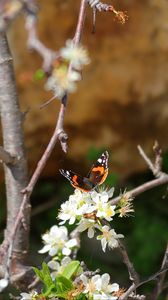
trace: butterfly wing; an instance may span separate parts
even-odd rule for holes
[[[108,174],[108,161],[109,155],[107,151],[105,151],[98,159],[94,165],[92,167],[87,177],[94,185],[94,186],[101,185],[105,180]]]
[[[62,175],[68,179],[73,187],[85,192],[88,192],[92,190],[94,186],[93,187],[93,183],[88,179],[89,178],[83,177],[69,170],[65,170],[61,169],[59,170]]]

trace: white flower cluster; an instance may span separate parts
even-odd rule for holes
[[[45,233],[46,234],[42,235],[42,241],[43,239],[45,246],[38,252],[42,254],[48,252],[51,257],[52,255],[52,260],[48,262],[48,267],[52,270],[51,275],[51,276],[53,280],[55,279],[57,274],[62,272],[65,267],[71,260],[72,259],[68,256],[71,254],[72,250],[76,248],[78,246],[77,239],[73,238],[74,239],[68,239],[68,231],[66,227],[64,226],[57,226],[55,225],[50,228],[49,232]]]
[[[48,79],[47,83],[46,84],[46,89],[51,90],[52,90],[55,96],[56,97],[61,99],[65,94],[67,92],[71,93],[75,91],[76,89],[76,82],[81,80],[81,76],[80,72],[83,66],[84,65],[88,64],[90,62],[87,51],[86,50],[83,46],[79,45],[74,45],[73,40],[67,40],[66,45],[67,46],[59,50],[60,58],[60,62],[57,62],[53,70],[51,75]],[[71,66],[70,68],[68,67]]]
[[[82,221],[88,218],[89,220],[88,215],[94,213],[95,211],[95,218],[104,219],[108,221],[111,221],[113,216],[115,215],[115,207],[117,206],[112,206],[108,203],[109,195],[111,196],[111,192],[112,193],[114,189],[107,191],[100,192],[92,191],[90,193],[86,193],[76,189],[73,195],[70,195],[69,200],[65,202],[61,205],[61,209],[58,218],[62,220],[63,221],[59,223],[61,224],[65,224],[64,223],[69,220],[69,224],[74,224],[77,219],[78,222],[78,220]]]
[[[68,61],[72,64],[72,67],[80,71],[84,64],[85,65],[89,64],[90,62],[87,51],[83,46],[79,45],[74,46],[74,44],[73,40],[67,40],[66,43],[66,47],[62,48],[60,51],[60,53],[61,57]]]
[[[38,293],[37,292],[33,290],[34,291],[32,291],[29,293],[21,293],[20,296],[21,296],[20,300],[36,300],[38,295]]]
[[[2,278],[1,280],[0,278],[0,293],[7,287],[9,282],[8,281],[6,278]]]
[[[84,286],[84,288],[83,293],[86,294],[87,298],[87,299],[100,300],[114,300],[118,299],[117,293],[119,290],[119,286],[117,283],[111,284],[110,283],[110,278],[109,274],[106,273],[101,276],[102,275],[96,275],[91,278],[89,278],[82,274],[80,277],[81,280]]]
[[[48,252],[50,256],[54,256],[59,254],[60,253],[62,254],[60,255],[68,256],[70,255],[73,248],[77,246],[77,241],[75,238],[71,239],[68,239],[68,231],[66,227],[64,226],[59,226],[55,225],[50,228],[49,232],[48,232],[43,235],[42,236],[42,241],[43,239],[45,246],[38,252],[42,254]]]
[[[89,193],[84,193],[77,189],[75,190],[74,194],[70,196],[68,201],[67,201],[61,205],[61,209],[58,217],[61,221],[60,224],[64,224],[67,221],[69,221],[69,224],[73,224],[78,220],[78,231],[81,232],[88,230],[88,237],[91,238],[94,236],[95,229],[97,229],[102,233],[96,238],[101,241],[103,251],[105,252],[107,244],[110,248],[114,248],[118,246],[118,239],[124,236],[120,234],[116,234],[116,232],[108,226],[101,226],[101,220],[112,221],[112,217],[115,215],[115,211],[116,205],[111,205],[108,201],[112,196],[114,190],[113,188],[108,191],[104,191],[100,192],[93,191]]]

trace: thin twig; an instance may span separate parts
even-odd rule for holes
[[[132,263],[129,258],[128,254],[124,245],[121,241],[118,241],[119,245],[119,249],[123,257],[123,260],[125,264],[127,267],[130,279],[132,281],[137,285],[139,282],[139,276],[134,267]]]
[[[146,191],[161,185],[168,183],[168,174],[166,174],[164,173],[161,177],[147,182],[127,192],[128,194],[129,192],[130,197],[134,197],[139,195]],[[113,205],[115,205],[120,201],[121,197],[122,196],[118,196],[114,198],[109,202]]]
[[[166,271],[162,273],[159,277],[155,288],[154,287],[154,291],[153,291],[151,299],[153,300],[157,300],[158,297],[162,291],[162,289],[164,281],[166,275]],[[164,268],[168,267],[168,244],[167,244],[165,253],[163,259],[161,267],[161,269],[166,269]]]
[[[34,50],[43,58],[43,69],[47,72],[49,72],[51,68],[53,62],[56,57],[58,56],[57,53],[46,47],[38,38],[37,32],[36,28],[37,18],[35,14],[28,14],[27,18],[26,19],[26,27],[28,34],[28,42],[27,42],[29,49]]]
[[[162,160],[160,156],[161,156],[161,150],[158,144],[158,143],[155,142],[154,148],[155,154],[155,166],[145,153],[141,146],[139,144],[137,147],[139,151],[140,154],[143,158],[154,175],[157,178],[153,180],[147,182],[127,192],[127,194],[128,192],[130,197],[134,197],[146,191],[158,186],[168,183],[168,174],[165,173],[161,171],[161,162]],[[109,202],[113,205],[117,204],[120,201],[121,197],[122,196],[118,196],[114,198]]]
[[[157,174],[159,175],[161,171],[162,163],[162,155],[161,157],[162,153],[162,150],[159,145],[158,141],[155,141],[153,148],[153,150],[155,154],[155,161],[154,166]]]
[[[141,146],[139,144],[137,147],[141,156],[142,156],[149,168],[152,172],[154,175],[155,177],[155,171],[156,171],[152,162],[149,158],[145,153]]]
[[[168,267],[167,267],[163,269],[161,269],[157,272],[151,276],[150,276],[147,278],[138,283],[137,285],[134,283],[130,286],[126,292],[119,297],[119,300],[126,300],[130,294],[134,291],[139,287],[143,285],[144,285],[144,284],[157,279],[157,277],[164,273],[168,270]]]
[[[145,153],[141,146],[139,144],[137,147],[139,151],[140,154],[143,158],[147,164],[149,168],[152,172],[154,176],[158,178],[158,177],[162,176],[163,172],[161,172],[161,165],[162,161],[161,154],[161,150],[159,146],[158,142],[155,142],[153,149],[155,153],[155,163],[153,164],[151,160],[149,158]]]
[[[126,300],[131,293],[136,290],[136,286],[134,282],[127,291],[119,297],[119,300]]]
[[[37,166],[27,186],[23,191],[24,194],[28,194],[30,196],[35,185],[41,173],[45,166],[48,159],[49,158],[56,143],[58,138],[59,138],[61,143],[64,142],[65,144],[65,141],[62,141],[62,138],[64,134],[65,134],[64,138],[65,138],[66,141],[66,135],[64,132],[63,129],[63,123],[65,112],[65,108],[64,104],[61,104],[61,106],[57,122],[53,135],[50,140],[48,145]]]

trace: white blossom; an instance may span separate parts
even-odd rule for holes
[[[97,293],[97,285],[96,285],[98,280],[100,279],[100,275],[96,275],[91,278],[89,278],[82,274],[80,277],[80,278],[82,281],[84,285],[84,288],[83,293],[87,294],[87,292],[90,296],[93,295],[95,294],[93,293]]]
[[[83,218],[78,225],[78,228],[77,228],[79,232],[82,232],[88,229],[88,236],[89,238],[93,238],[94,237],[95,229],[98,228],[99,228],[97,224],[96,225],[95,220]]]
[[[115,215],[115,210],[116,206],[115,205],[111,205],[108,203],[109,197],[108,193],[105,191],[104,190],[101,194],[100,192],[98,193],[94,191],[91,194],[91,195],[94,205],[95,210],[97,211],[96,216],[99,218],[103,218],[107,220],[107,221],[111,221],[113,216]]]
[[[1,279],[0,280],[0,292],[1,292],[7,287],[9,282],[8,281],[7,279],[3,278]]]
[[[55,96],[55,97],[60,99],[64,96],[66,92],[72,93],[76,91],[76,82],[80,80],[81,80],[81,76],[79,72],[74,70],[72,70],[68,71],[67,67],[62,67],[58,68],[55,68],[52,73],[52,74],[48,79],[45,86],[46,90],[52,90]]]
[[[92,206],[92,201],[91,197],[89,193],[84,193],[76,189],[73,195],[70,195],[69,200],[62,204],[61,207],[60,211],[57,217],[63,221],[59,223],[61,224],[65,224],[64,223],[69,220],[69,224],[74,224],[76,220],[80,219],[84,214],[88,213],[92,213],[94,210],[95,209],[93,205]]]
[[[66,60],[70,61],[72,65],[72,67],[79,70],[82,66],[90,63],[90,59],[89,59],[87,50],[81,45],[74,45],[74,44],[73,40],[67,40],[66,43],[66,47],[62,48],[60,51],[60,55]]]
[[[102,250],[105,252],[107,244],[109,248],[114,248],[118,247],[118,240],[119,238],[123,238],[124,236],[122,234],[118,234],[113,230],[115,229],[110,229],[110,227],[106,225],[102,227],[101,232],[102,230],[102,235],[97,236],[97,239],[100,240],[101,240]]]
[[[69,220],[69,224],[74,224],[78,215],[80,215],[80,212],[79,212],[77,203],[73,200],[69,199],[69,201],[67,201],[61,205],[61,207],[60,211],[58,215],[58,218],[62,220],[63,221],[59,224],[64,224],[65,222]]]
[[[45,246],[38,252],[42,254],[48,252],[50,256],[54,256],[60,251],[62,251],[62,254],[65,255],[70,255],[73,247],[77,246],[77,241],[75,238],[73,239],[68,240],[68,232],[66,227],[65,226],[61,226],[59,227],[55,225],[51,227],[49,232],[42,235],[42,239],[43,239]]]
[[[94,300],[115,300],[119,298],[117,296],[113,296],[113,292],[117,292],[119,290],[119,286],[117,283],[111,284],[110,283],[110,278],[109,274],[106,273],[101,276],[100,275],[96,275],[91,278],[89,278],[82,274],[80,277],[81,281],[82,280],[84,287],[83,293],[88,294],[89,297]]]
[[[110,275],[107,273],[105,273],[105,275],[104,273],[98,281],[97,284],[97,289],[100,291],[104,293],[111,294],[113,292],[115,292],[119,290],[119,285],[115,283],[114,284],[110,284]]]
[[[38,295],[39,294],[35,291],[31,291],[30,293],[21,293],[20,296],[21,294],[21,299],[19,300],[36,300]]]

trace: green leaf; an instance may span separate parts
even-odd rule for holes
[[[77,273],[78,269],[80,266],[80,262],[78,261],[71,261],[65,268],[63,272],[62,273],[63,276],[69,279],[76,273]]]
[[[37,268],[33,267],[33,269],[36,274],[44,284],[47,288],[47,289],[50,288],[51,285],[53,285],[53,282],[51,277],[50,272],[48,265],[44,262],[42,264],[42,270],[40,270]]]
[[[43,70],[42,69],[38,69],[34,74],[34,80],[40,80],[44,78],[45,76],[45,74]]]
[[[67,299],[67,292],[63,293],[56,293],[54,296],[58,298],[62,298],[60,299],[64,298],[62,299]]]
[[[50,271],[48,265],[44,262],[43,261],[42,266],[43,278],[44,278],[43,280],[44,284],[48,287],[50,287],[53,283],[50,273]]]
[[[47,289],[43,289],[43,296],[46,297],[51,295],[52,293],[53,295],[53,290],[57,289],[56,288],[54,284],[52,282],[52,286],[51,284]]]
[[[33,269],[35,273],[37,276],[38,278],[39,276],[39,278],[43,283],[44,277],[43,276],[43,272],[37,268],[35,267],[33,267]]]
[[[71,290],[73,287],[72,281],[68,279],[64,276],[60,275],[57,275],[56,280],[56,286],[58,286],[59,290],[59,291],[63,292],[69,290]]]
[[[82,294],[82,293],[76,297],[75,300],[86,300],[87,299],[85,294]]]

